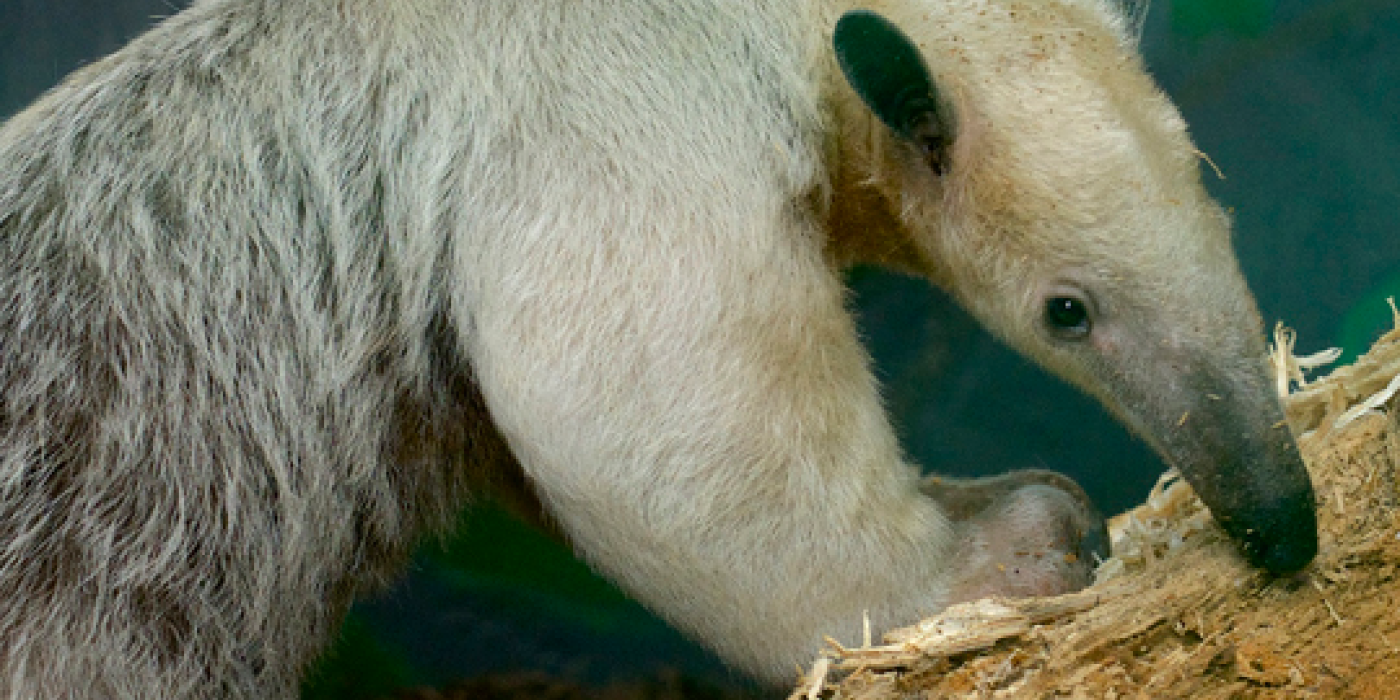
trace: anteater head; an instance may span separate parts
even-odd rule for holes
[[[900,242],[883,246],[887,259],[922,271],[954,295],[993,332],[1031,358],[1097,398],[1182,473],[1252,562],[1274,573],[1298,570],[1316,555],[1317,539],[1312,486],[1271,384],[1260,316],[1233,254],[1228,217],[1202,188],[1200,157],[1178,112],[1147,76],[1124,21],[1100,0],[952,0],[924,6],[849,12],[835,26],[834,45],[845,84],[833,86],[841,130],[834,211],[838,227],[880,228]],[[1076,416],[1065,415],[1062,430],[1078,430]]]

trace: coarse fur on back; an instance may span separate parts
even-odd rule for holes
[[[199,0],[112,56],[83,69],[0,129],[0,697],[287,698],[355,595],[397,573],[415,542],[446,527],[471,493],[494,487],[536,504],[591,565],[740,669],[779,683],[829,635],[854,639],[865,616],[884,627],[977,595],[1063,592],[1088,582],[1087,544],[1102,526],[1076,485],[1050,472],[1022,472],[978,482],[926,481],[903,459],[845,304],[840,267],[863,260],[927,274],[1015,346],[1098,396],[1184,471],[1216,510],[1277,548],[1270,519],[1285,510],[1257,480],[1296,484],[1302,464],[1276,459],[1283,438],[1252,422],[1238,441],[1222,430],[1166,431],[1181,407],[1230,388],[1224,420],[1278,402],[1252,390],[1263,375],[1257,313],[1232,258],[1225,219],[1202,190],[1181,119],[1143,73],[1128,20],[1099,0],[902,0],[869,5],[912,38],[940,95],[940,160],[885,125],[838,67],[832,29],[850,4],[828,1]],[[1098,332],[1075,346],[1045,330],[1043,303],[1072,293],[1093,297]]]

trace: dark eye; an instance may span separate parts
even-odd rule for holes
[[[1064,339],[1077,339],[1087,336],[1091,329],[1091,324],[1088,309],[1084,301],[1076,297],[1064,296],[1056,296],[1047,299],[1045,307],[1045,322],[1051,332]]]

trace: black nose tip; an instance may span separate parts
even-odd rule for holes
[[[1317,525],[1315,512],[1309,498],[1292,508],[1282,509],[1275,517],[1266,519],[1262,527],[1247,528],[1239,539],[1247,558],[1255,565],[1271,573],[1280,574],[1290,573],[1302,569],[1316,556],[1318,549]]]
[[[1273,541],[1263,541],[1253,542],[1246,538],[1245,547],[1246,554],[1253,564],[1271,573],[1284,574],[1298,571],[1307,565],[1317,554],[1318,544],[1314,533],[1296,533],[1294,536]]]

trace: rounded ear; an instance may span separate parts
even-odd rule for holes
[[[866,10],[852,10],[842,16],[835,26],[833,42],[839,64],[849,84],[879,119],[903,138],[914,142],[924,148],[932,165],[939,171],[946,161],[946,149],[952,139],[951,122],[942,112],[933,80],[917,47],[899,28],[876,13]]]

